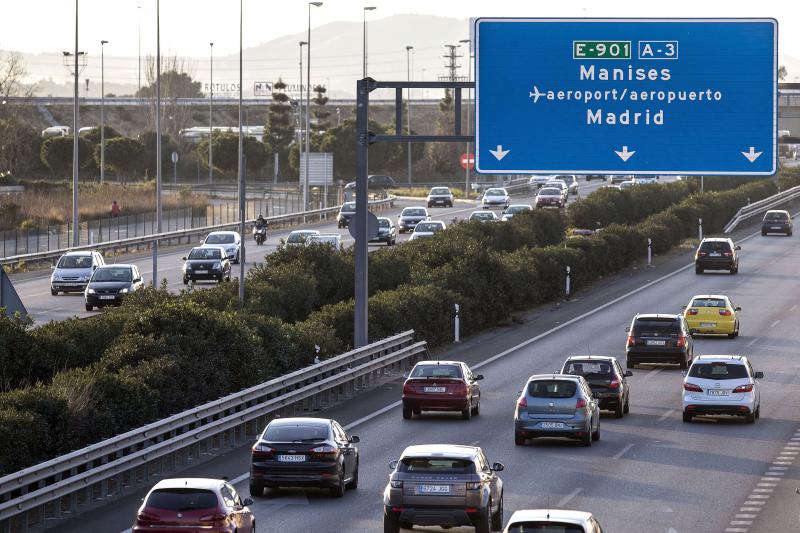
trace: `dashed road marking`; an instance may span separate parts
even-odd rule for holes
[[[621,450],[616,454],[612,457],[615,459],[619,459],[633,447],[635,445],[632,443],[630,443],[627,445]]]
[[[782,320],[778,319],[771,324],[770,324],[769,328],[773,328],[774,327],[780,323],[782,322],[780,321]]]
[[[663,414],[658,420],[658,422],[662,422],[671,416],[674,412],[674,410],[669,410]]]
[[[566,506],[569,502],[583,490],[581,486],[573,491],[557,502],[556,507],[562,507]]]

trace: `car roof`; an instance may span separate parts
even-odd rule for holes
[[[727,299],[728,297],[724,295],[722,295],[716,294],[718,295],[710,294],[701,294],[697,295],[694,295],[691,299],[703,298],[714,299]]]
[[[325,237],[336,237],[341,238],[341,235],[337,233],[317,233],[319,234],[312,235],[310,236]]]
[[[120,268],[118,267],[127,268],[131,268],[135,265],[129,264],[117,263],[119,264],[109,264],[98,266],[97,270],[103,269]]]
[[[191,488],[216,491],[226,482],[220,479],[202,478],[171,478],[159,481],[151,490],[166,489]]]
[[[209,235],[214,235],[225,234],[235,235],[238,233],[234,231],[213,231],[208,234]]]
[[[295,230],[289,233],[292,234],[319,234],[319,230]]]
[[[532,210],[534,208],[529,204],[512,204],[507,208],[509,209],[513,207],[524,207]]]
[[[732,241],[728,238],[724,238],[719,237],[715,238],[705,238],[701,241],[701,245],[704,242],[730,242]]]
[[[553,380],[562,380],[564,379],[578,381],[585,379],[581,376],[574,375],[568,374],[537,374],[535,375],[531,375],[528,379],[528,381]]]
[[[788,214],[790,213],[786,210],[768,210],[766,213],[766,214],[771,213],[781,213]]]
[[[518,510],[513,513],[508,523],[531,521],[547,521],[564,522],[578,525],[582,525],[592,517],[592,513],[588,512],[580,511],[557,509],[527,509],[523,510]]]
[[[678,319],[682,315],[676,314],[671,314],[649,313],[639,313],[634,316],[634,320],[637,319],[650,319],[657,318],[661,319],[665,318]]]
[[[89,256],[96,252],[94,251],[86,250],[88,251],[69,251],[64,254],[64,256]]]
[[[739,363],[743,364],[747,359],[745,356],[737,355],[698,355],[700,356],[695,356],[694,361],[697,362],[728,362]]]
[[[426,457],[438,455],[456,458],[473,459],[481,449],[477,447],[463,445],[441,444],[426,444],[422,445],[414,445],[406,447],[402,453],[400,458],[413,457]]]
[[[505,188],[503,187],[493,187],[488,189],[487,188],[486,192],[493,191],[501,191],[505,193],[507,192]]]
[[[403,210],[404,211],[408,209],[421,209],[425,210],[426,208],[423,206],[406,206],[408,207],[404,207]]]
[[[568,362],[574,360],[589,360],[606,361],[611,362],[616,360],[616,358],[612,356],[592,355],[571,355],[573,356],[568,356],[565,362]]]
[[[434,366],[442,364],[452,364],[459,365],[464,363],[459,361],[447,360],[438,360],[436,361],[422,361],[418,362],[415,366]]]
[[[277,425],[281,426],[294,425],[328,425],[333,421],[331,419],[312,417],[292,417],[286,418],[273,419],[268,425]]]

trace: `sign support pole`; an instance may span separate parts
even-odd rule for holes
[[[357,81],[357,129],[358,133],[357,146],[356,198],[356,208],[354,218],[356,234],[355,239],[355,302],[354,325],[354,344],[356,348],[368,345],[368,241],[367,237],[368,227],[368,203],[367,199],[368,151],[370,140],[370,134],[368,130],[368,108],[371,79],[365,78]]]

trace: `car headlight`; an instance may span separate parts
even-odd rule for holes
[[[213,269],[216,270],[220,270],[222,267],[221,262],[215,262],[213,265]]]
[[[94,294],[96,291],[92,288],[87,288],[86,290],[87,294]]]
[[[119,293],[121,294],[125,294],[129,292],[129,288],[122,288],[124,289],[120,289]]]
[[[84,282],[88,281],[90,276],[86,275],[79,277],[79,281]]]
[[[52,281],[61,281],[61,276],[54,274],[52,277]]]

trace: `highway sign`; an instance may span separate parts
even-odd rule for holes
[[[468,168],[473,169],[475,165],[475,157],[473,153],[465,153],[460,156],[459,160],[460,162],[461,168],[466,170]]]
[[[486,173],[712,174],[769,175],[776,172],[777,88],[777,22],[773,19],[510,19],[480,18],[475,21],[476,51],[476,171]]]

